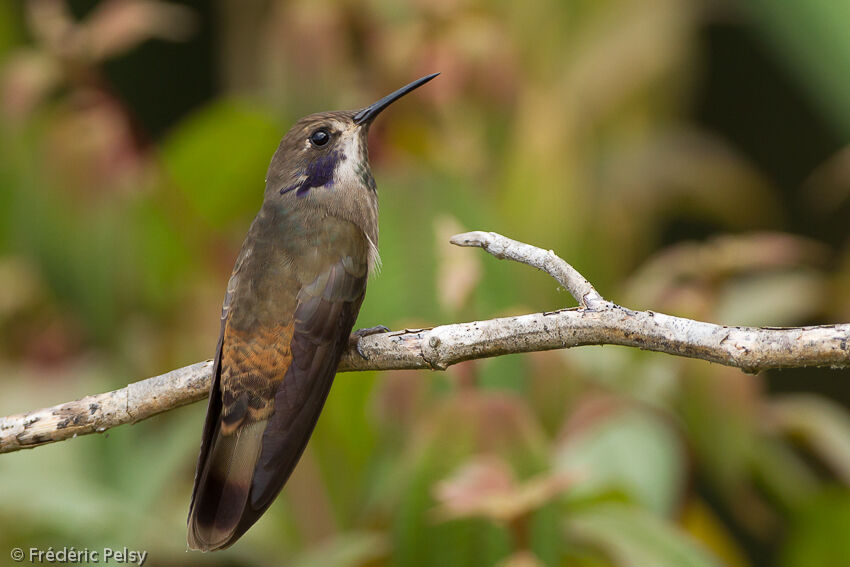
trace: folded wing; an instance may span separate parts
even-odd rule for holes
[[[285,484],[305,448],[323,406],[365,293],[366,268],[344,256],[321,272],[316,279],[298,291],[291,318],[276,324],[255,325],[248,329],[238,329],[230,324],[230,301],[239,281],[239,261],[231,279],[222,315],[222,329],[214,367],[214,375],[189,517],[188,542],[192,549],[209,550],[226,548],[237,540],[265,511]]]

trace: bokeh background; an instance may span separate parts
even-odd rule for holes
[[[542,273],[446,243],[451,233],[489,229],[557,252],[584,273],[606,297],[624,305],[728,324],[780,326],[850,322],[850,3],[846,0],[536,0],[284,1],[22,0],[0,2],[0,414],[18,413],[117,387],[213,356],[225,284],[242,239],[261,202],[265,169],[282,133],[302,114],[329,109],[358,108],[429,71],[443,75],[386,111],[371,132],[370,148],[381,200],[382,273],[371,281],[358,326],[417,327],[572,306],[570,296]],[[308,451],[273,509],[232,549],[210,555],[186,554],[185,522],[205,407],[201,403],[97,435],[0,457],[0,557],[14,546],[147,549],[148,565],[307,566],[411,565],[756,566],[850,565],[850,375],[846,369],[804,369],[751,375],[716,365],[618,347],[587,347],[466,363],[441,372],[339,374]]]

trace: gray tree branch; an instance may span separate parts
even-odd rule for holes
[[[339,371],[410,369],[442,370],[461,361],[518,353],[568,348],[585,345],[622,345],[714,362],[752,372],[773,368],[817,366],[850,367],[850,324],[789,328],[761,328],[724,326],[647,311],[633,311],[605,300],[581,274],[553,253],[493,233],[471,232],[452,237],[453,245],[480,247],[495,256],[528,264],[549,273],[575,297],[580,307],[549,312],[372,335],[360,338],[361,357],[353,346],[343,356]],[[127,387],[55,406],[0,418],[0,454],[105,430],[120,425],[138,422],[156,414],[206,398],[209,390],[212,361],[205,361],[131,384]]]

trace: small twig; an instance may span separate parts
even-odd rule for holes
[[[480,247],[499,259],[508,259],[529,265],[547,273],[557,281],[574,297],[581,307],[592,309],[604,300],[588,280],[584,277],[568,263],[559,257],[551,250],[545,251],[534,246],[519,242],[493,232],[474,231],[455,235],[449,241],[455,245],[465,247]]]
[[[475,232],[454,236],[451,241],[459,246],[479,246],[494,255],[531,265],[549,273],[579,301],[581,308],[372,335],[359,339],[365,359],[352,348],[344,354],[339,370],[442,369],[462,361],[517,353],[567,348],[584,345],[622,345],[714,362],[752,372],[773,368],[819,366],[850,367],[850,324],[778,329],[723,326],[646,311],[632,311],[604,300],[580,273],[552,253],[493,233]],[[137,422],[154,415],[207,397],[212,363],[208,360],[133,384],[122,389],[51,407],[0,419],[0,454],[101,431],[124,424]]]

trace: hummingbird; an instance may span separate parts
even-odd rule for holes
[[[352,330],[365,293],[368,276],[378,261],[378,203],[376,187],[368,159],[367,140],[370,125],[385,107],[439,75],[435,73],[421,78],[359,110],[315,113],[302,118],[285,134],[269,164],[262,207],[248,230],[228,283],[221,313],[221,325],[206,416],[188,518],[188,544],[191,549],[207,551],[230,547],[256,522],[279,494],[303,453],[327,397],[342,354],[348,346]],[[356,337],[388,329],[378,327],[355,332]]]

